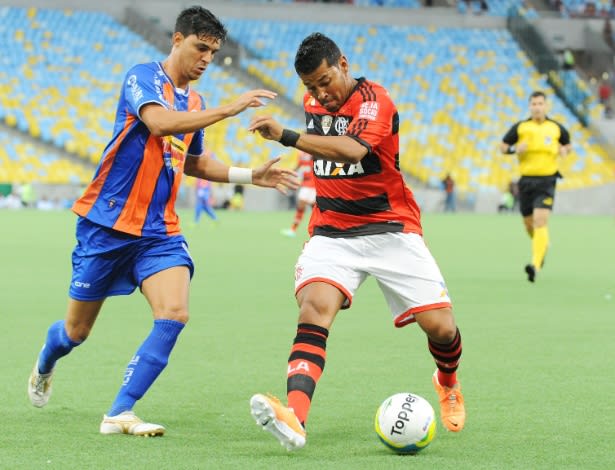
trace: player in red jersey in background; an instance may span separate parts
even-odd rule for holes
[[[99,429],[102,434],[160,435],[166,431],[162,425],[141,421],[132,410],[166,366],[177,339],[188,319],[189,287],[194,268],[175,210],[175,200],[183,174],[219,182],[247,183],[276,188],[284,193],[299,186],[293,171],[271,167],[280,159],[272,159],[254,170],[227,166],[204,153],[204,128],[247,109],[264,105],[262,98],[274,99],[275,93],[265,90],[248,91],[227,105],[205,110],[204,99],[190,88],[190,82],[201,77],[226,38],[226,28],[209,10],[196,6],[183,10],[177,18],[170,55],[163,61],[136,65],[128,71],[120,93],[112,139],[105,149],[92,181],[72,208],[77,215],[77,245],[73,252],[73,270],[66,316],[49,327],[46,339],[28,381],[28,394],[33,406],[42,407],[48,403],[56,361],[68,354],[88,337],[105,300],[109,296],[131,294],[138,286],[150,305],[154,320],[152,330],[128,364],[117,396],[101,422]],[[89,373],[97,373],[95,366],[88,365]]]
[[[316,194],[314,177],[312,156],[304,152],[300,152],[298,158],[298,163],[296,170],[301,179],[301,185],[296,195],[297,201],[295,214],[291,227],[281,231],[282,234],[289,237],[295,237],[297,229],[303,219],[307,207],[313,207],[316,199]]]
[[[456,373],[462,352],[461,337],[454,318],[446,285],[438,267],[423,240],[419,209],[411,191],[405,184],[399,165],[399,117],[391,97],[383,87],[364,78],[350,77],[348,61],[333,41],[320,33],[314,33],[303,40],[295,57],[295,69],[307,89],[304,101],[306,133],[299,133],[286,129],[270,116],[254,117],[249,128],[266,138],[311,154],[313,158],[317,198],[309,224],[310,238],[296,264],[295,291],[299,309],[298,327],[288,361],[287,380],[287,407],[275,397],[257,394],[250,399],[251,412],[257,424],[273,434],[289,451],[303,447],[306,441],[305,425],[316,385],[324,369],[329,331],[339,310],[350,307],[354,294],[369,274],[375,277],[389,306],[395,326],[400,327],[416,322],[427,336],[429,350],[437,366],[432,379],[439,398],[442,423],[451,431],[461,431],[465,422],[465,407]]]

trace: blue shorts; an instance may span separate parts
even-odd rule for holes
[[[76,238],[77,244],[72,255],[73,272],[68,295],[75,300],[88,301],[101,300],[110,296],[131,294],[147,278],[156,273],[175,266],[188,266],[191,278],[195,269],[184,237],[180,235],[169,237],[138,237],[95,224],[84,218],[80,217],[77,222]]]

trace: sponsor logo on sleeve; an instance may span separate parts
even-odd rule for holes
[[[161,80],[157,77],[155,77],[154,80],[154,86],[156,93],[158,97],[161,101],[166,103],[166,101],[164,97]]]
[[[379,106],[378,102],[371,101],[367,101],[362,103],[360,107],[359,114],[359,119],[376,120],[379,110]]]
[[[133,74],[128,77],[127,82],[129,89],[130,87],[133,100],[136,103],[143,99],[143,92],[142,88],[138,84],[136,75]]]

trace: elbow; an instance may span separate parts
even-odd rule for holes
[[[148,129],[151,135],[158,137],[162,137],[173,134],[173,130],[169,126],[167,120],[163,119],[149,119],[144,122]]]
[[[369,152],[367,148],[362,145],[360,145],[345,154],[346,158],[347,156],[348,163],[355,164],[359,163]]]
[[[150,134],[156,137],[163,137],[170,134],[172,132],[170,132],[166,129],[164,129],[162,125],[153,123],[151,123],[147,125],[148,129],[150,132]]]

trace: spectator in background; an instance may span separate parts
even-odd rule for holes
[[[512,212],[518,207],[519,193],[518,185],[515,181],[511,181],[505,191],[502,195],[498,207],[498,213],[507,212]]]
[[[29,181],[21,185],[18,191],[20,196],[23,207],[28,208],[34,208],[36,203],[36,194],[33,186]]]
[[[521,3],[519,10],[519,14],[525,18],[529,20],[533,20],[538,18],[539,16],[535,9],[531,3],[531,2],[527,0],[523,0]]]
[[[458,0],[457,3],[457,9],[459,13],[463,14],[467,14],[472,13],[473,9],[471,0]]]
[[[613,49],[615,49],[615,39],[613,33],[612,26],[609,18],[605,18],[605,23],[603,29],[603,37],[606,43]]]
[[[499,213],[508,212],[512,212],[514,207],[514,198],[510,191],[507,189],[502,195],[497,209]]]
[[[556,10],[560,13],[562,18],[570,18],[570,13],[566,6],[562,0],[550,0],[550,5]]]
[[[455,183],[449,172],[442,181],[442,186],[445,192],[444,212],[456,212],[456,207],[455,188],[454,190]]]
[[[610,103],[612,94],[612,88],[608,80],[608,74],[604,73],[601,83],[599,87],[598,92],[600,102],[604,107],[604,117],[609,119],[613,116],[613,111]]]
[[[241,185],[235,185],[234,188],[233,194],[229,201],[229,205],[228,209],[231,210],[240,211],[244,209],[244,187]]]
[[[592,1],[586,1],[585,3],[583,12],[583,16],[588,17],[594,17],[597,15],[597,11],[596,4]]]
[[[53,210],[57,208],[57,205],[53,202],[55,201],[50,200],[47,196],[43,195],[37,202],[35,207],[39,210],[44,211],[48,211]]]
[[[574,56],[572,52],[569,48],[566,48],[563,53],[563,69],[566,70],[574,70],[575,66],[575,60]]]
[[[18,192],[14,191],[7,196],[6,197],[4,201],[4,207],[8,209],[17,210],[22,208],[22,202],[20,196],[16,193]]]
[[[600,103],[604,105],[607,105],[610,99],[612,92],[612,90],[607,78],[603,77],[598,91]]]

